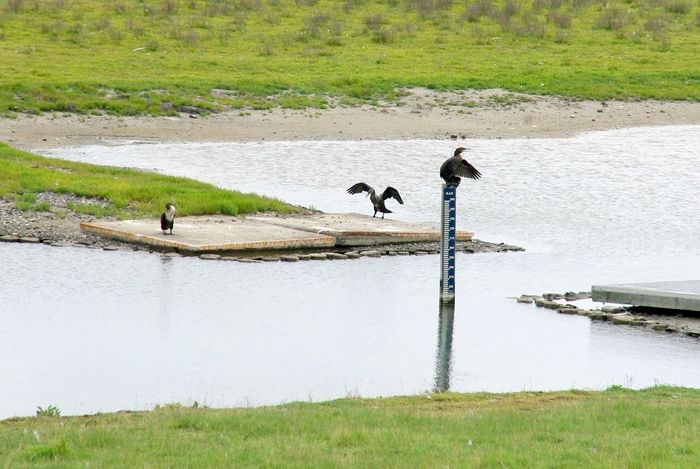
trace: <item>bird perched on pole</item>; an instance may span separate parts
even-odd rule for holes
[[[168,233],[165,232],[169,229],[171,236],[174,225],[174,219],[176,212],[176,208],[174,204],[168,202],[165,206],[165,212],[162,213],[160,219],[160,225],[164,235]]]
[[[454,155],[446,160],[442,165],[440,169],[440,175],[448,185],[458,186],[461,180],[461,177],[465,177],[473,179],[478,179],[481,177],[481,173],[465,159],[460,155],[467,149],[463,147],[460,147],[455,150]]]
[[[382,220],[385,213],[394,213],[385,206],[385,200],[392,197],[397,200],[402,205],[403,201],[399,193],[395,188],[388,186],[381,195],[378,195],[372,187],[363,182],[358,182],[346,190],[350,194],[354,194],[366,191],[374,208],[374,213],[373,218],[376,217],[376,212],[382,212]]]

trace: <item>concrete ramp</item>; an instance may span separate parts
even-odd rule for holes
[[[159,220],[149,219],[118,221],[99,221],[80,224],[81,231],[107,238],[194,253],[225,251],[263,251],[293,249],[331,248],[335,246],[364,246],[399,243],[439,241],[440,236],[436,225],[418,224],[379,219],[357,214],[312,214],[314,215],[221,216],[176,217],[174,235],[164,235],[160,229]],[[471,240],[472,233],[458,232],[457,241]]]
[[[686,281],[674,281],[662,282],[607,285],[592,286],[592,301],[626,304],[655,308],[672,309],[682,311],[695,311],[700,312],[700,280],[690,280]]]
[[[438,224],[420,223],[411,223],[394,220],[377,218],[354,213],[332,214],[325,213],[306,216],[291,215],[248,217],[248,218],[282,227],[335,237],[337,246],[369,246],[387,244],[415,242],[437,242],[441,239]],[[474,233],[465,231],[458,231],[456,235],[456,241],[470,241]]]
[[[151,246],[175,249],[180,251],[197,253],[221,251],[256,251],[301,248],[322,248],[335,246],[335,238],[268,224],[240,217],[220,216],[176,217],[173,235],[164,235],[160,229],[159,220],[148,219],[81,223],[80,227],[82,231],[108,238]]]

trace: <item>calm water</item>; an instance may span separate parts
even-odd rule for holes
[[[354,396],[409,394],[431,390],[436,384],[457,391],[507,391],[582,388],[600,389],[615,384],[639,388],[661,383],[700,387],[700,340],[565,316],[517,303],[511,297],[524,293],[590,289],[591,284],[700,278],[700,163],[695,159],[700,137],[698,125],[599,132],[566,139],[469,140],[469,159],[485,177],[463,183],[458,194],[458,224],[484,240],[516,243],[528,249],[522,253],[457,255],[457,302],[454,312],[438,310],[439,256],[406,257],[284,264],[245,264],[162,257],[155,254],[0,244],[0,312],[0,417],[33,414],[37,406],[56,405],[66,414],[149,408],[158,403],[195,401],[214,406],[253,405]],[[343,191],[359,180],[381,189],[390,184],[400,191],[406,205],[389,204],[398,220],[438,221],[439,165],[458,145],[449,141],[326,141],[158,145],[123,142],[100,146],[55,149],[42,154],[87,162],[144,168],[201,179],[228,188],[257,192],[326,211],[373,212],[367,199]]]

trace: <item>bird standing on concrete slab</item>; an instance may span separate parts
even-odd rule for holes
[[[481,173],[462,157],[461,153],[468,149],[460,147],[455,150],[454,155],[445,161],[440,168],[440,175],[448,185],[458,186],[461,180],[461,177],[465,177],[473,179],[478,179],[481,177]]]
[[[175,205],[169,202],[165,206],[165,212],[162,213],[160,219],[160,225],[164,235],[168,233],[165,232],[169,229],[171,236],[174,225],[174,219],[176,211]]]
[[[374,213],[373,218],[376,217],[376,212],[382,212],[382,220],[385,213],[391,213],[393,212],[385,207],[385,200],[392,197],[397,200],[402,205],[403,201],[399,193],[395,188],[388,186],[381,195],[378,195],[372,187],[363,182],[358,182],[346,190],[350,194],[354,194],[366,191],[374,207]]]

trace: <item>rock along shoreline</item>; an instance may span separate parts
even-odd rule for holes
[[[569,315],[585,316],[595,321],[605,321],[615,325],[621,325],[643,327],[656,331],[668,333],[676,333],[700,339],[700,317],[685,315],[679,311],[672,314],[665,314],[660,310],[647,309],[643,310],[632,306],[604,305],[599,309],[591,309],[581,308],[571,302],[581,300],[591,299],[591,292],[567,292],[565,293],[545,293],[538,295],[524,294],[516,298],[517,303],[528,304],[533,304],[537,307],[560,314]]]

